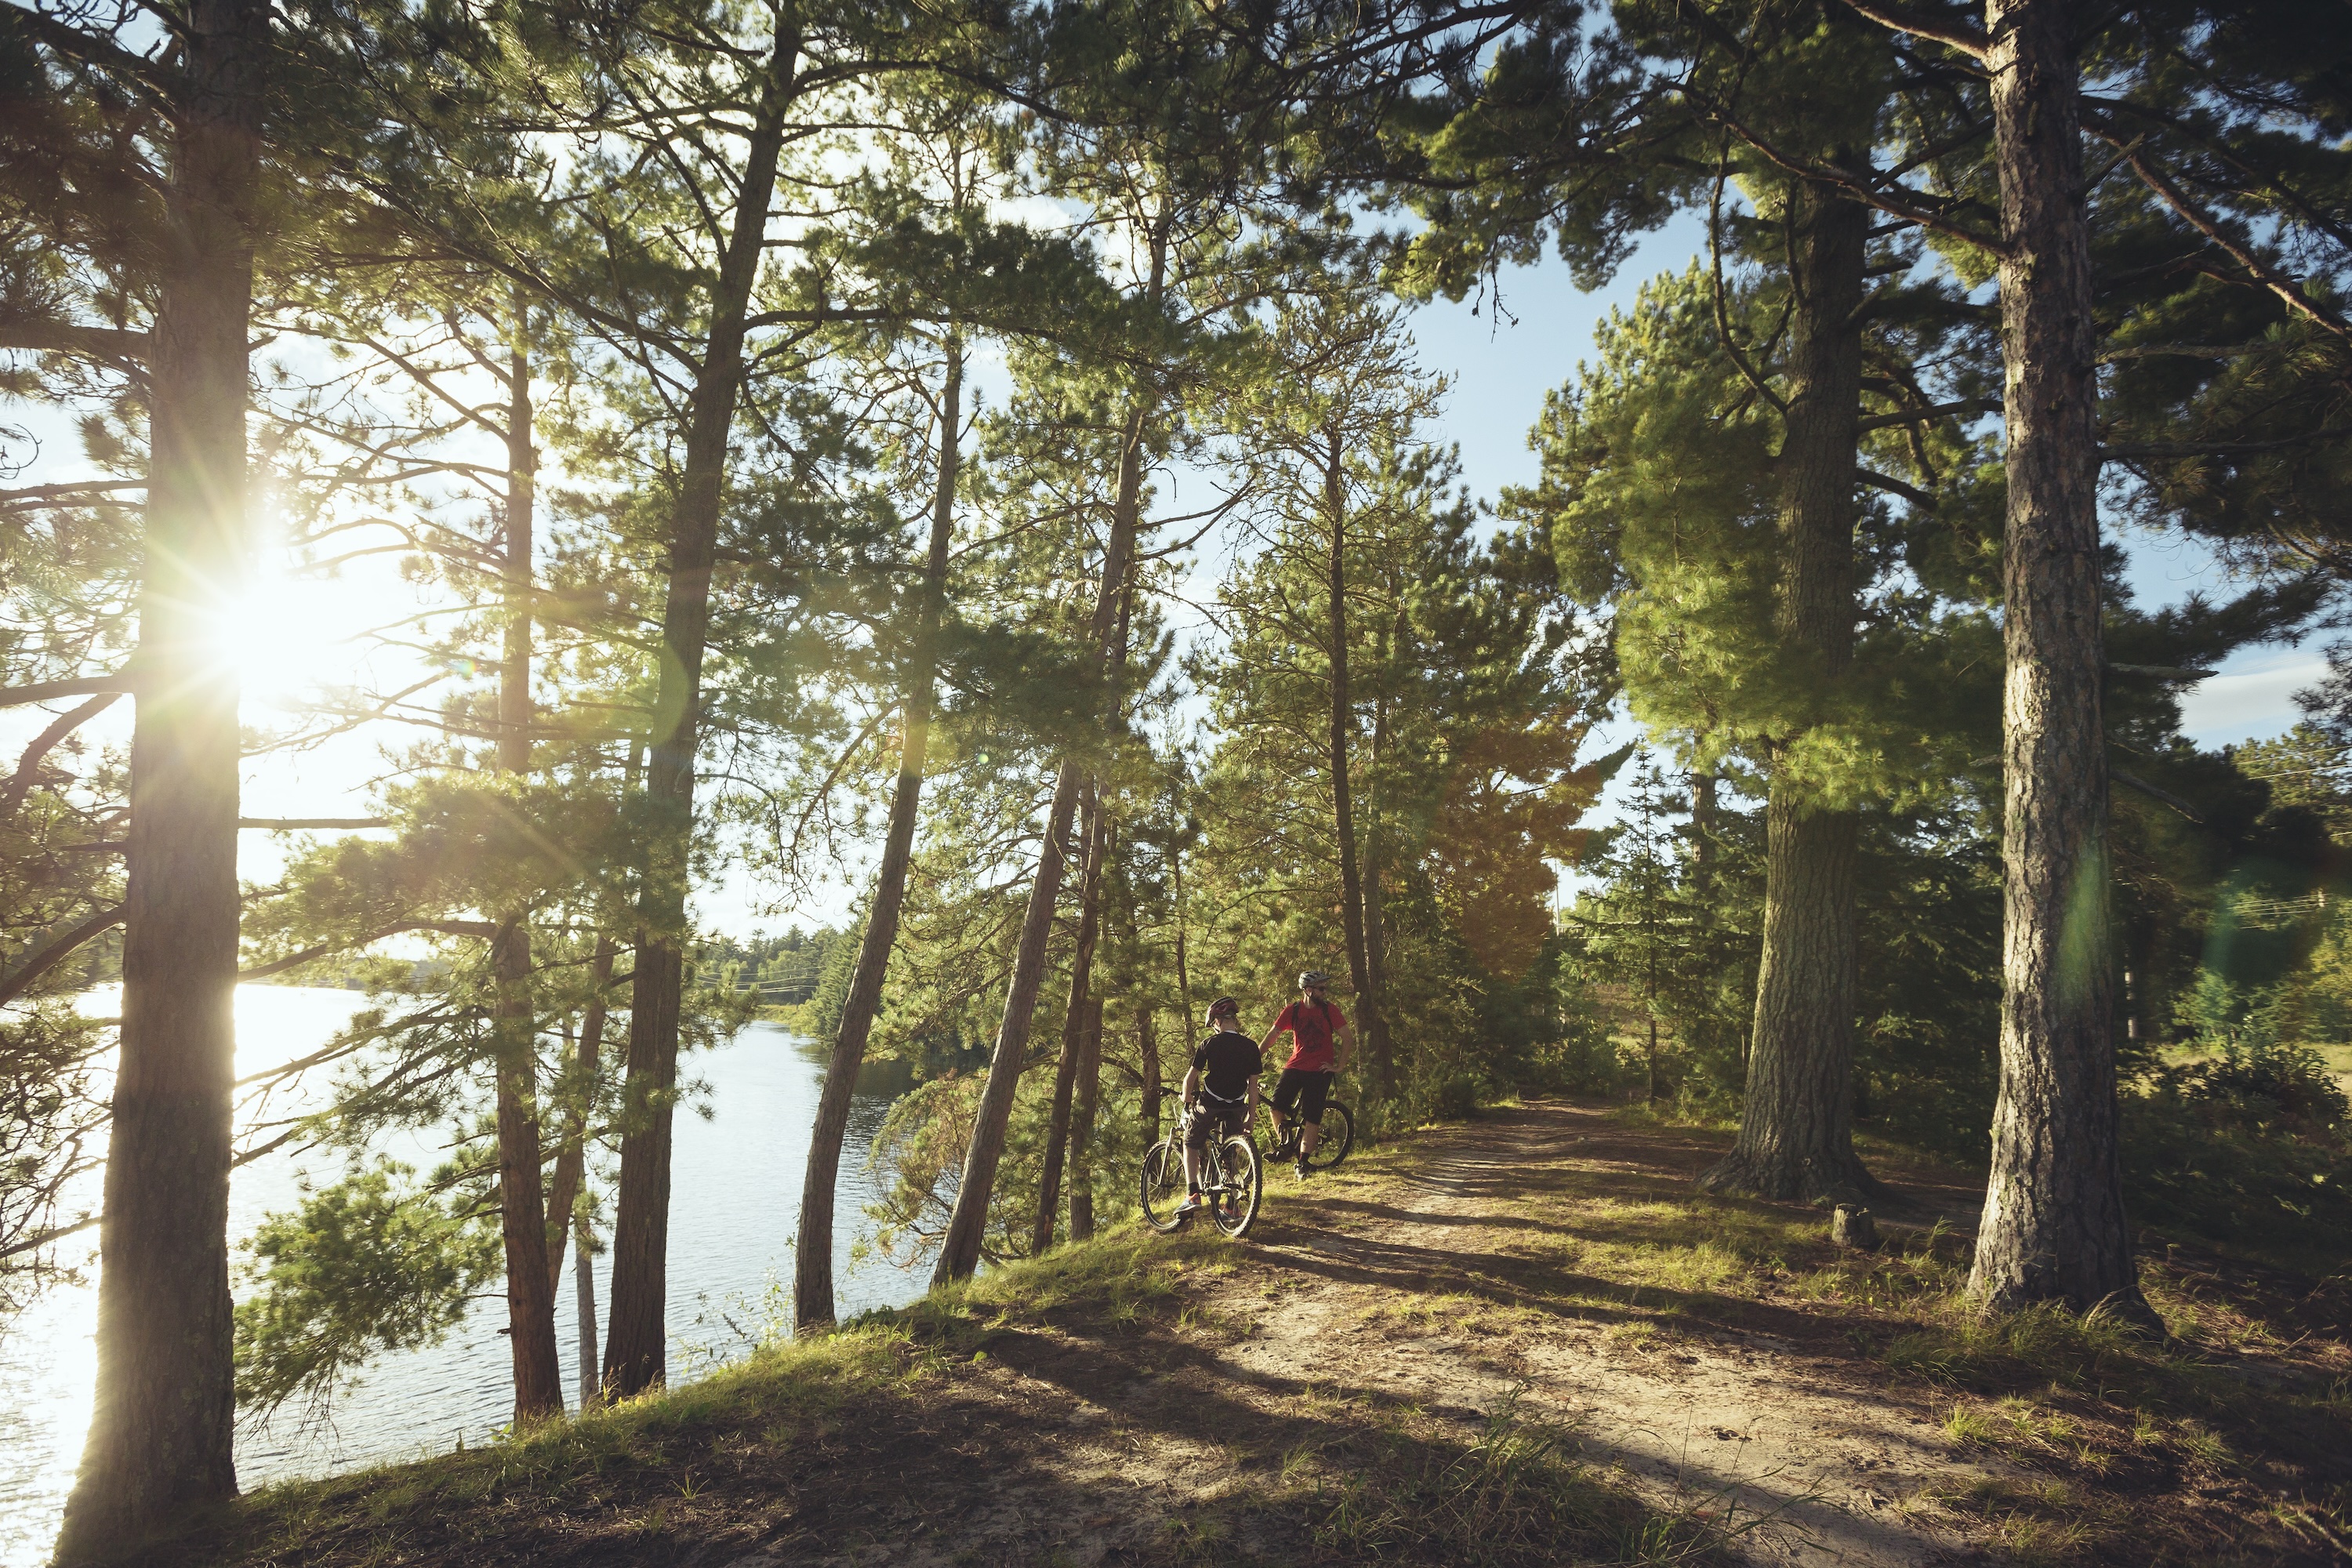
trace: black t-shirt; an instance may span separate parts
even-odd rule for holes
[[[1208,1037],[1195,1050],[1192,1066],[1202,1073],[1206,1092],[1228,1103],[1244,1099],[1249,1079],[1263,1073],[1263,1059],[1257,1041],[1238,1032],[1220,1031]]]

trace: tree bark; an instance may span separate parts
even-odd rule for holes
[[[1711,772],[1692,775],[1692,879],[1694,890],[1701,900],[1713,896],[1717,825],[1719,786],[1718,775]]]
[[[1733,1152],[1700,1178],[1705,1187],[1790,1200],[1877,1187],[1852,1149],[1852,1063],[1856,991],[1856,816],[1814,806],[1804,788],[1776,772],[1767,798],[1767,901],[1750,1058],[1739,1133]],[[1827,689],[1842,679],[1851,663],[1856,612],[1853,538],[1862,353],[1860,316],[1869,210],[1828,187],[1801,183],[1790,196],[1797,204],[1790,390],[1781,453],[1780,634],[1792,661]]]
[[[597,1367],[597,1315],[593,1261],[593,1233],[584,1204],[573,1215],[575,1266],[575,1300],[580,1407],[584,1413],[599,1403],[599,1376]]]
[[[585,1148],[601,1072],[601,1048],[608,1017],[607,995],[616,948],[611,936],[600,934],[593,953],[591,973],[594,989],[585,1008],[574,1060],[574,1074],[579,1096],[558,1153],[547,1208],[548,1251],[551,1290],[560,1282],[565,1237],[572,1228],[573,1212],[584,1182]]]
[[[1171,857],[1171,889],[1177,925],[1174,952],[1182,1022],[1181,1037],[1190,1037],[1197,1026],[1189,973],[1188,934],[1188,910],[1183,883],[1183,847],[1180,845]]]
[[[501,1230],[506,1268],[516,1420],[524,1423],[562,1412],[563,1403],[553,1319],[554,1300],[548,1252],[541,1163],[542,1143],[535,1082],[535,1045],[528,986],[530,972],[528,925],[520,920],[502,922],[492,941],[492,960],[501,990],[495,1018],[496,1125],[499,1149]]]
[[[1328,529],[1327,632],[1330,664],[1328,762],[1330,770],[1341,884],[1342,923],[1355,998],[1356,1022],[1383,1096],[1395,1095],[1394,1075],[1389,1057],[1378,988],[1368,952],[1363,884],[1360,874],[1349,775],[1349,738],[1353,725],[1349,665],[1345,567],[1346,510],[1342,444],[1336,429],[1328,435],[1324,472],[1324,504]]]
[[[1081,1026],[1080,1057],[1073,1101],[1070,1150],[1069,1236],[1073,1242],[1089,1240],[1094,1233],[1093,1183],[1093,1136],[1098,1099],[1104,1001],[1098,991],[1089,994]]]
[[[1000,1163],[1043,977],[1046,942],[1065,870],[1063,846],[1076,809],[1081,775],[1077,759],[1066,757],[1059,771],[1037,869],[1026,909],[1005,1006],[949,1226],[934,1272],[935,1285],[968,1278],[978,1268],[996,1168]],[[1124,431],[1117,496],[1090,637],[1099,671],[1108,668],[1117,610],[1131,563],[1139,508],[1146,408],[1137,407]],[[1155,246],[1152,296],[1158,297],[1162,262],[1160,246]]]
[[[235,1495],[233,1335],[226,1241],[237,955],[238,682],[218,646],[219,620],[247,574],[246,457],[249,329],[269,8],[258,0],[194,0],[181,44],[182,95],[161,237],[165,249],[149,368],[150,470],[130,788],[122,1015],[101,1223],[95,1409],[55,1554],[60,1564],[102,1559],[141,1542],[190,1508]]]
[[[934,694],[937,632],[943,611],[960,462],[962,348],[960,336],[949,333],[940,408],[940,453],[923,582],[902,705],[900,762],[885,844],[857,960],[820,1098],[804,1178],[795,1257],[794,1332],[814,1331],[836,1321],[832,1273],[835,1205],[840,1159],[855,1089],[900,920],[906,881],[918,820]]]
[[[1080,840],[1081,847],[1080,922],[1072,963],[1072,979],[1056,1070],[1031,1243],[1031,1256],[1040,1256],[1051,1247],[1060,1204],[1064,1162],[1069,1136],[1073,1099],[1084,1047],[1084,1027],[1092,979],[1092,963],[1097,934],[1102,827],[1099,796],[1090,785],[1082,801]]]
[[[1141,1121],[1145,1130],[1144,1144],[1147,1148],[1158,1140],[1160,1133],[1160,1090],[1163,1083],[1158,1041],[1156,1014],[1148,1001],[1139,1007],[1138,1020],[1142,1110]]]
[[[662,1381],[666,1372],[666,1266],[674,1105],[700,689],[719,518],[732,424],[743,374],[748,308],[761,261],[783,137],[783,114],[795,94],[796,39],[780,33],[748,142],[730,232],[712,302],[712,318],[694,392],[684,467],[674,517],[656,711],[658,717],[647,764],[648,850],[639,906],[641,933],[633,976],[624,1131],[604,1360],[604,1385],[611,1394],[629,1396]]]
[[[1389,971],[1381,874],[1383,862],[1377,780],[1389,736],[1390,701],[1385,694],[1376,706],[1369,768],[1375,783],[1368,793],[1363,874],[1363,914],[1367,965],[1372,994],[1386,1003]],[[1367,1033],[1367,1050],[1376,1049],[1375,1059],[1385,1078],[1393,1078],[1393,1058],[1388,1011],[1384,1005],[1377,1010],[1378,1040]]]
[[[2122,1198],[2117,1138],[2098,524],[2095,331],[2078,113],[2080,6],[2057,0],[1989,0],[1987,11],[2004,242],[2000,278],[2005,361],[2007,515],[2004,553],[2004,900],[2001,1079],[1993,1127],[1992,1165],[1970,1288],[1996,1310],[2054,1300],[2080,1311],[2103,1304],[2144,1325],[2157,1322],[2139,1289]]]
[[[536,1078],[537,1034],[528,910],[503,911],[491,944],[494,982],[493,1042],[502,1240],[508,1283],[509,1337],[518,1423],[527,1423],[563,1410],[542,1177],[542,1132]],[[506,621],[499,683],[498,771],[507,780],[524,780],[530,770],[533,571],[536,456],[530,381],[528,299],[518,289],[514,295],[509,375],[506,554],[502,595]]]

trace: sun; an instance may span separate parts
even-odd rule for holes
[[[237,681],[242,700],[278,705],[311,688],[326,662],[333,634],[322,622],[317,598],[282,577],[264,577],[226,600],[215,613],[211,638],[218,660]]]
[[[272,565],[266,567],[216,612],[212,640],[223,663],[236,675],[245,704],[270,709],[299,708],[326,691],[372,689],[390,647],[380,635],[415,608],[397,580],[370,573],[307,574]]]

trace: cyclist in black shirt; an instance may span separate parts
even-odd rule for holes
[[[1183,1102],[1190,1115],[1185,1128],[1183,1163],[1189,1197],[1175,1212],[1187,1215],[1199,1210],[1202,1196],[1199,1172],[1202,1152],[1212,1136],[1245,1133],[1256,1110],[1264,1059],[1258,1043],[1238,1029],[1238,1003],[1231,997],[1219,997],[1211,1006],[1207,1019],[1213,1032],[1197,1047],[1182,1089]]]

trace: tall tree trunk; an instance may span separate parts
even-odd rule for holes
[[[1997,1310],[2055,1300],[2080,1311],[2103,1302],[2144,1324],[2157,1321],[2139,1291],[2122,1196],[2117,1140],[2098,523],[2095,334],[2078,110],[2080,6],[2062,0],[1989,0],[1987,10],[2004,241],[2000,277],[2005,360],[2007,527],[2004,552],[2004,898],[2001,1079],[1993,1127],[1992,1165],[1970,1287]]]
[[[593,952],[591,973],[594,990],[586,1005],[574,1058],[573,1078],[577,1100],[569,1111],[567,1130],[558,1151],[547,1209],[550,1289],[560,1283],[565,1237],[572,1231],[573,1215],[584,1181],[585,1147],[601,1071],[601,1048],[608,1017],[607,995],[617,946],[609,935],[600,934]]]
[[[1332,781],[1336,834],[1341,879],[1341,915],[1357,1012],[1356,1023],[1383,1095],[1392,1097],[1396,1089],[1381,1011],[1381,1000],[1369,957],[1365,931],[1363,887],[1360,874],[1349,775],[1349,737],[1353,725],[1349,674],[1345,566],[1346,506],[1342,443],[1336,430],[1328,434],[1324,473],[1324,501],[1328,529],[1327,634],[1329,639],[1330,670],[1328,759]]]
[[[1072,1106],[1070,1142],[1070,1237],[1075,1242],[1091,1238],[1094,1231],[1092,1146],[1099,1094],[1104,1005],[1101,986],[1094,983],[1094,960],[1099,933],[1108,927],[1101,907],[1104,877],[1116,854],[1117,837],[1098,780],[1088,798],[1096,818],[1090,844],[1081,935],[1087,948],[1088,995],[1081,1021]],[[1118,729],[1124,730],[1129,633],[1134,595],[1131,584],[1121,597],[1111,658]]]
[[[593,1407],[599,1401],[599,1376],[597,1367],[597,1314],[593,1260],[593,1237],[585,1205],[580,1205],[572,1217],[575,1259],[575,1301],[580,1407],[583,1412]]]
[[[946,364],[940,411],[940,453],[925,570],[902,701],[900,763],[884,848],[853,977],[820,1097],[804,1178],[795,1255],[794,1331],[814,1331],[835,1321],[833,1273],[835,1200],[841,1155],[855,1089],[901,916],[906,880],[918,819],[934,695],[937,631],[943,610],[960,461],[962,344],[952,331],[946,341]]]
[[[1184,891],[1183,872],[1183,848],[1180,846],[1171,857],[1171,890],[1177,924],[1174,956],[1176,963],[1180,1005],[1183,1020],[1180,1037],[1189,1038],[1198,1026],[1189,975],[1188,934],[1188,908]]]
[[[1701,900],[1713,896],[1718,799],[1718,775],[1711,772],[1692,775],[1692,818],[1691,830],[1693,847],[1692,878],[1694,890]]]
[[[1158,1043],[1156,1014],[1148,1000],[1139,1006],[1138,1018],[1142,1116],[1146,1147],[1159,1139],[1160,1090],[1163,1082]]]
[[[101,1226],[95,1409],[55,1554],[60,1564],[99,1559],[135,1544],[189,1508],[235,1495],[233,1343],[226,1234],[235,1046],[233,1003],[237,959],[238,682],[218,645],[218,618],[247,574],[246,456],[249,323],[269,7],[258,0],[194,0],[181,41],[182,97],[161,237],[165,249],[149,371],[151,453],[131,779],[122,1013]]]
[[[557,1159],[548,1213],[551,1289],[559,1284],[565,1231],[574,1228],[574,1213],[585,1179],[585,1152],[601,1086],[602,1047],[608,1026],[613,969],[618,945],[613,935],[600,932],[591,956],[592,990],[585,1005],[574,1064],[576,1098],[568,1131]],[[632,739],[621,780],[624,798],[637,786],[644,757],[643,742]],[[583,1385],[595,1386],[594,1368],[583,1365]]]
[[[1062,847],[1076,812],[1082,774],[1076,758],[1066,756],[1059,769],[1036,872],[1024,917],[1006,1001],[950,1221],[935,1267],[935,1285],[970,1278],[980,1263],[997,1167],[1001,1160],[1044,974],[1046,944],[1066,868]],[[1139,524],[1148,402],[1139,401],[1123,431],[1113,515],[1088,639],[1098,672],[1107,674]],[[1156,310],[1164,294],[1169,226],[1164,215],[1152,229],[1146,300]]]
[[[501,993],[495,1008],[496,1112],[502,1238],[506,1266],[509,1341],[517,1420],[524,1423],[562,1411],[563,1403],[553,1315],[553,1292],[548,1252],[541,1164],[542,1144],[534,1081],[535,1046],[528,986],[530,969],[528,925],[519,919],[501,922],[492,941],[492,960]]]
[[[1768,793],[1766,907],[1753,1037],[1739,1135],[1731,1153],[1700,1178],[1705,1187],[1790,1200],[1876,1186],[1852,1149],[1852,1062],[1856,990],[1856,818],[1853,813],[1817,809],[1796,782],[1775,775]],[[1790,382],[1781,453],[1781,565],[1778,631],[1794,660],[1827,687],[1841,681],[1851,661],[1856,604],[1853,540],[1861,372],[1861,322],[1869,211],[1828,187],[1801,183],[1796,188]]]
[[[759,270],[783,136],[783,114],[795,94],[796,39],[779,34],[748,142],[733,219],[711,308],[711,321],[692,399],[689,430],[673,525],[654,733],[646,779],[653,819],[639,906],[641,931],[633,977],[624,1131],[604,1362],[604,1385],[614,1394],[631,1395],[663,1380],[666,1370],[666,1276],[672,1121],[684,968],[683,953],[701,684],[718,526],[732,421],[743,374],[748,306]]]
[[[932,1278],[935,1286],[971,1277],[981,1258],[995,1171],[1001,1157],[1043,978],[1046,944],[1065,869],[1066,843],[1077,804],[1080,773],[1076,758],[1066,756],[1059,770],[1008,986],[1007,997],[948,1228]]]
[[[1044,973],[1046,943],[1065,871],[1063,847],[1077,805],[1082,770],[1076,757],[1066,757],[1060,767],[1036,872],[1024,916],[1003,1013],[950,1220],[933,1276],[940,1285],[970,1277],[979,1265],[997,1165],[1001,1159]],[[1099,671],[1108,668],[1116,615],[1131,561],[1139,510],[1146,409],[1139,405],[1129,416],[1123,437],[1118,490],[1090,637]],[[1155,244],[1152,297],[1157,300],[1165,250]]]
[[[500,1205],[516,1420],[526,1423],[563,1410],[542,1178],[542,1140],[536,1078],[537,1035],[528,910],[502,910],[491,946],[494,975],[493,1042]],[[506,623],[499,683],[498,770],[506,780],[522,781],[530,770],[533,571],[536,455],[530,380],[528,298],[518,289],[514,295],[509,377],[507,508],[503,595]]]
[[[1033,1225],[1032,1255],[1043,1254],[1052,1244],[1075,1106],[1083,1099],[1090,1119],[1094,1084],[1081,1082],[1087,1068],[1087,1022],[1090,1005],[1098,1021],[1099,1001],[1093,990],[1093,963],[1100,926],[1101,876],[1109,834],[1098,779],[1087,786],[1081,811],[1083,855],[1080,899],[1081,918],[1073,964],[1073,981],[1056,1069],[1036,1216]],[[1123,673],[1114,679],[1114,691],[1122,691],[1131,595],[1122,597],[1108,668]],[[1099,1075],[1098,1037],[1094,1070]]]
[[[1390,699],[1384,694],[1376,705],[1369,769],[1375,783],[1368,793],[1363,874],[1363,914],[1367,964],[1372,994],[1385,1002],[1389,974],[1384,902],[1381,881],[1383,859],[1378,789],[1379,770],[1389,739]],[[1376,1013],[1380,1030],[1376,1058],[1386,1076],[1393,1077],[1393,1061],[1387,1008],[1383,1005]],[[1374,1048],[1368,1036],[1367,1049]]]
[[[1093,1183],[1093,1139],[1099,1088],[1104,1000],[1098,991],[1089,994],[1081,1026],[1080,1057],[1073,1101],[1070,1144],[1069,1236],[1074,1242],[1090,1239],[1094,1233]]]
[[[1082,801],[1080,920],[1072,964],[1072,980],[1059,1053],[1031,1242],[1031,1256],[1039,1256],[1051,1247],[1060,1203],[1064,1162],[1069,1135],[1072,1102],[1084,1047],[1084,1027],[1092,979],[1093,958],[1098,929],[1098,902],[1103,826],[1098,795],[1090,784]]]

